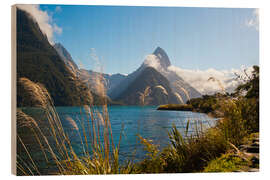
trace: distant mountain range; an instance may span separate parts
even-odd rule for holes
[[[112,89],[109,95],[113,100],[126,102],[124,103],[129,104],[139,104],[139,99],[137,98],[137,103],[132,100],[128,101],[128,100],[133,98],[126,98],[133,96],[137,97],[137,96],[142,90],[142,88],[136,92],[134,92],[134,89],[129,87],[140,87],[143,85],[139,84],[147,80],[149,80],[145,83],[143,88],[149,86],[153,89],[156,86],[163,87],[167,93],[167,98],[163,98],[163,101],[154,101],[149,103],[156,105],[170,103],[182,103],[186,102],[190,98],[200,97],[201,95],[196,89],[191,86],[175,73],[175,72],[168,70],[168,67],[171,66],[171,63],[168,56],[165,51],[161,47],[157,47],[153,54],[147,56],[145,60],[141,66],[135,71],[127,76],[116,88]],[[151,82],[148,77],[149,73],[144,71],[150,71],[149,67],[155,70],[151,70],[152,74],[154,74],[161,79],[158,81],[154,77]],[[153,99],[159,97],[152,97]],[[127,92],[127,89],[131,90]],[[160,84],[155,84],[158,82]]]
[[[43,85],[51,95],[56,106],[68,106],[88,104],[92,101],[96,104],[100,104],[103,98],[108,98],[108,102],[114,101],[129,105],[137,105],[141,104],[140,96],[148,87],[149,93],[146,103],[150,105],[157,105],[171,103],[185,103],[189,98],[201,97],[200,93],[186,82],[174,72],[168,69],[171,65],[170,59],[164,50],[158,46],[152,54],[148,55],[139,68],[127,76],[119,73],[111,75],[90,70],[80,69],[73,60],[69,52],[59,43],[51,45],[46,37],[41,31],[38,25],[28,13],[18,9],[17,14],[17,78],[26,78],[35,83],[39,83]],[[107,97],[102,97],[100,93],[97,89],[98,84],[97,77],[101,78],[101,81],[104,86],[107,93]],[[23,106],[25,101],[20,101],[24,95],[22,92],[17,92],[20,106]],[[90,97],[89,92],[94,96]]]
[[[70,70],[76,76],[82,81],[88,85],[88,87],[92,89],[92,91],[98,94],[101,92],[97,92],[95,88],[96,86],[97,79],[98,77],[102,79],[101,80],[107,92],[110,92],[110,90],[118,86],[118,85],[126,76],[119,73],[111,75],[103,73],[92,71],[93,70],[79,69],[78,67],[67,50],[66,50],[62,44],[58,43],[57,42],[54,46],[54,47],[61,57],[66,65]]]
[[[91,70],[79,69],[77,65],[74,62],[67,50],[58,42],[54,47],[60,55],[68,68],[82,81],[88,85],[94,93],[100,93],[96,91],[96,78],[101,76],[102,80],[101,80],[106,89],[108,97],[114,101],[121,102],[128,105],[136,105],[140,104],[139,93],[143,91],[148,85],[151,89],[150,100],[147,104],[156,105],[168,103],[182,103],[186,102],[190,98],[200,97],[201,95],[196,89],[191,86],[180,77],[174,72],[169,70],[168,67],[172,65],[167,54],[162,48],[158,47],[154,52],[154,53],[148,56],[139,68],[132,73],[127,76],[119,73],[111,75],[103,73],[96,72]],[[154,88],[157,86],[158,88]]]
[[[110,93],[112,89],[118,87],[119,83],[126,78],[126,76],[122,74],[119,73],[110,75],[110,74],[101,73],[90,70],[80,69],[79,72],[79,78],[91,86],[91,84],[94,85],[93,88],[95,87],[96,79],[97,77],[101,77],[102,81],[107,93]],[[95,89],[92,90],[95,92]],[[96,93],[98,93],[97,91]]]

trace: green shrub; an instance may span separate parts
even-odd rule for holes
[[[203,172],[228,172],[241,171],[246,171],[246,170],[248,166],[248,162],[244,160],[240,157],[232,153],[226,153],[228,154],[224,154],[220,157],[209,162],[209,163],[205,168]]]
[[[191,172],[196,172],[202,170],[208,161],[215,158],[219,156],[226,151],[228,147],[227,143],[223,137],[221,132],[216,128],[211,128],[204,132],[197,130],[197,134],[188,136],[183,136],[177,129],[174,124],[170,134],[169,132],[170,145],[162,150],[161,152],[158,151],[156,146],[149,141],[143,139],[143,143],[145,146],[145,148],[148,152],[148,158],[143,161],[137,165],[137,172],[144,173],[168,173]]]

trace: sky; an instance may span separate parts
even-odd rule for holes
[[[76,63],[80,66],[86,69],[95,69],[97,64],[93,54],[96,56],[103,67],[103,72],[111,74],[116,73],[128,74],[137,69],[144,60],[147,55],[152,53],[158,46],[164,49],[167,53],[172,64],[183,69],[206,70],[212,68],[216,70],[223,70],[238,69],[242,66],[250,66],[259,64],[259,42],[258,19],[258,9],[220,8],[198,8],[176,7],[143,7],[111,6],[81,6],[59,5],[40,5],[37,9],[48,14],[48,23],[51,27],[53,35],[50,38],[52,43],[60,42],[70,53]]]

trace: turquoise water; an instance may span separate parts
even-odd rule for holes
[[[187,121],[190,121],[190,127],[188,133],[190,134],[194,133],[193,128],[197,122],[199,129],[203,124],[203,128],[207,128],[215,123],[216,119],[210,117],[205,114],[186,111],[158,111],[156,106],[112,106],[108,108],[109,117],[111,124],[114,143],[116,146],[119,141],[120,134],[122,134],[122,138],[120,143],[119,156],[120,163],[123,163],[129,160],[136,162],[144,159],[146,153],[143,149],[143,145],[139,143],[138,134],[144,138],[151,139],[153,143],[159,145],[160,149],[168,145],[169,142],[168,133],[171,129],[174,123],[180,132],[181,133],[185,133]],[[56,107],[57,112],[63,125],[65,131],[68,136],[77,155],[82,156],[84,155],[81,137],[83,137],[82,123],[87,127],[89,118],[82,107]],[[45,114],[40,114],[40,110],[33,108],[23,108],[24,112],[41,121],[40,126],[41,130],[49,132],[49,124],[41,118]],[[33,145],[31,145],[31,138],[29,138],[29,142],[27,142],[30,146],[34,159],[40,162],[40,167],[45,168],[43,167],[49,168],[44,161],[43,155],[40,150],[35,150]],[[92,139],[88,133],[87,133],[88,144]],[[70,118],[74,120],[76,124],[70,122]],[[78,131],[73,129],[76,125],[78,127]],[[94,110],[99,110],[102,108],[100,107]],[[83,138],[83,144],[86,144]],[[101,124],[101,120],[97,122]],[[46,170],[46,173],[51,170]],[[102,142],[102,135],[101,140]]]
[[[205,127],[208,127],[214,123],[215,119],[211,118],[205,114],[186,111],[157,111],[155,106],[110,106],[108,109],[113,135],[114,144],[117,145],[119,141],[120,134],[122,133],[122,139],[121,139],[119,152],[120,152],[120,161],[131,160],[138,161],[144,158],[145,154],[143,147],[138,140],[138,134],[144,138],[151,139],[156,144],[160,145],[159,148],[164,148],[169,142],[168,133],[174,123],[181,133],[185,132],[187,121],[190,120],[190,127],[194,127],[195,122],[200,126],[201,122]],[[56,109],[67,133],[70,134],[71,141],[77,153],[82,155],[83,150],[81,144],[81,139],[74,133],[73,126],[65,119],[70,116],[76,123],[82,136],[83,131],[80,125],[81,121],[87,123],[88,119],[84,113],[81,113],[82,109],[81,107],[57,107]],[[192,128],[190,128],[188,133],[194,133]],[[91,142],[91,138],[87,137],[89,138]]]

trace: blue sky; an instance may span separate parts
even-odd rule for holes
[[[83,64],[85,69],[93,69],[95,62],[90,54],[90,49],[94,47],[96,53],[104,67],[104,72],[109,73],[122,73],[126,74],[130,73],[140,66],[146,55],[151,54],[158,45],[166,51],[173,65],[179,67],[187,69],[198,69],[203,70],[211,68],[219,70],[238,68],[242,65],[250,66],[259,63],[259,31],[254,27],[246,25],[250,20],[254,19],[254,9],[208,8],[163,7],[130,7],[108,6],[70,6],[48,5],[41,5],[40,8],[48,13],[52,17],[52,21],[63,30],[61,34],[54,33],[54,41],[62,43],[66,49],[70,52],[74,60],[78,64]]]

